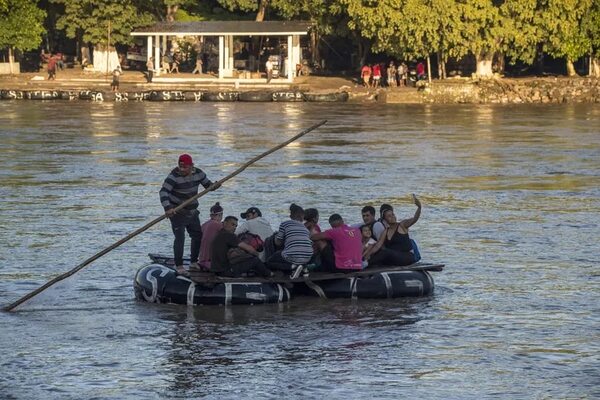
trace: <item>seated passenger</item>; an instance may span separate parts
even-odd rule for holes
[[[363,225],[360,227],[362,243],[363,246],[362,251],[363,257],[372,246],[376,244],[376,240],[372,237],[372,231],[370,226],[368,225]]]
[[[199,269],[210,269],[211,251],[211,246],[215,236],[222,228],[223,209],[217,201],[210,209],[210,219],[201,225],[202,234],[202,238],[201,242],[199,260],[198,264],[200,267]],[[195,270],[199,266],[192,264],[190,266],[190,270]]]
[[[415,256],[409,236],[408,229],[418,221],[421,213],[421,204],[417,197],[413,195],[414,204],[418,207],[413,217],[397,222],[394,212],[390,205],[387,209],[382,206],[382,214],[388,226],[376,244],[364,255],[368,261],[371,255],[377,252],[384,245],[389,255],[383,262],[383,265],[399,265],[397,266],[409,265],[415,262]]]
[[[309,208],[305,210],[304,219],[304,224],[307,229],[311,235],[315,233],[321,233],[322,231],[318,224],[319,220],[319,214],[317,209],[313,208]],[[322,240],[313,241],[313,252],[316,256],[327,244],[327,242]]]
[[[334,214],[329,217],[329,222],[332,228],[321,233],[316,233],[311,235],[311,240],[326,240],[330,243],[321,251],[321,269],[325,271],[338,272],[350,272],[362,269],[362,244],[360,231],[345,224],[343,218],[338,214]]]
[[[264,241],[274,233],[270,224],[262,215],[261,211],[256,207],[249,207],[246,212],[240,214],[241,218],[246,220],[237,227],[235,234],[239,236],[241,234],[247,232],[257,235]],[[265,261],[264,255],[264,251],[259,252],[259,258],[263,261]]]
[[[375,216],[375,208],[371,206],[364,206],[361,211],[361,216],[363,221],[362,223],[358,223],[351,225],[352,227],[361,229],[363,227],[362,226],[366,225],[370,227],[372,233],[373,224],[378,221],[376,221]],[[373,235],[373,239],[377,240],[377,238]]]
[[[384,218],[383,214],[384,210],[393,210],[392,206],[384,203],[380,207],[380,218],[376,221],[374,221],[372,227],[373,235],[376,240],[379,240],[381,236],[385,230],[388,226],[388,225]],[[374,217],[374,209],[373,211],[373,219]]]
[[[245,273],[253,272],[260,276],[267,277],[272,276],[271,272],[258,257],[258,253],[252,246],[240,241],[234,233],[237,226],[237,218],[233,216],[227,216],[223,223],[223,227],[214,238],[211,247],[211,265],[210,270],[218,275],[234,277],[238,277]]]
[[[309,236],[309,232],[302,222],[304,217],[304,210],[299,206],[295,204],[290,204],[290,219],[281,223],[275,237],[275,242],[278,247],[283,246],[283,250],[277,251],[268,259],[267,263],[271,269],[278,269],[287,272],[292,271],[292,265],[307,265],[313,256],[312,242]]]

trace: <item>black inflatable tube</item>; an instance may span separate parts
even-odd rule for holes
[[[269,91],[252,91],[248,92],[239,92],[239,101],[244,102],[271,102],[273,99],[273,94]]]
[[[288,301],[291,297],[289,290],[279,284],[273,283],[220,283],[212,285],[203,285],[194,283],[188,278],[176,275],[173,269],[157,264],[152,264],[139,269],[134,280],[134,290],[137,299],[144,301],[158,303],[171,303],[187,305],[210,305],[251,304],[279,303]]]
[[[277,92],[273,92],[272,95],[272,100],[276,102],[301,102],[305,101],[303,93],[298,91],[290,91],[288,92],[284,91],[281,91]]]
[[[185,101],[186,99],[185,95],[183,91],[151,91],[149,95],[149,101]]]
[[[237,101],[239,97],[239,92],[229,92],[225,91],[223,92],[207,92],[203,93],[202,97],[202,101],[217,102],[230,102]]]
[[[349,96],[347,92],[339,92],[335,93],[328,93],[324,94],[314,93],[304,93],[304,97],[306,101],[313,102],[345,102],[348,100]]]
[[[33,91],[25,91],[24,94],[24,98],[32,100],[52,100],[59,99],[59,92],[55,91],[45,90],[37,90]]]
[[[313,282],[309,281],[299,284],[295,284],[292,293],[295,296],[317,296],[323,298],[365,298],[377,299],[407,297],[414,297],[427,296],[433,294],[434,290],[434,283],[430,274],[425,271],[391,271],[393,272],[377,273],[368,277],[355,277],[340,279]]]

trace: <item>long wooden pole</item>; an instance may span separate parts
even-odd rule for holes
[[[164,214],[145,225],[96,254],[86,260],[71,270],[56,277],[37,289],[22,297],[13,303],[3,308],[4,311],[11,311],[18,306],[55,284],[73,275],[88,265],[151,227],[166,218]],[[176,212],[209,192],[217,189],[225,182],[231,179],[241,173],[247,168],[261,159],[297,140],[308,133],[325,124],[328,121],[324,120],[295,135],[288,140],[253,158],[244,164],[239,168],[224,178],[214,183],[209,188],[204,190],[193,197],[184,202],[174,209]]]

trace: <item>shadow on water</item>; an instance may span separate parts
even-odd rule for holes
[[[165,393],[182,398],[193,396],[215,396],[223,378],[238,379],[240,374],[255,374],[256,379],[274,379],[281,368],[302,369],[334,360],[342,363],[378,347],[381,339],[385,337],[392,342],[397,341],[392,337],[401,334],[402,330],[420,321],[423,309],[430,302],[430,298],[377,301],[324,300],[305,298],[298,298],[287,304],[252,306],[215,307],[211,306],[187,307],[167,305],[159,306],[160,310],[153,309],[152,313],[169,322],[173,331],[170,335],[171,347],[167,352],[163,365],[170,375],[171,384]],[[341,331],[352,331],[352,335],[339,336]]]

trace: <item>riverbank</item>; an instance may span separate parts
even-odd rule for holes
[[[395,104],[506,104],[533,103],[579,103],[583,102],[600,103],[600,78],[577,77],[573,78],[565,77],[474,80],[466,78],[435,80],[431,83],[423,82],[418,87],[384,88],[373,89],[362,87],[356,79],[340,76],[299,76],[292,84],[284,79],[275,79],[268,83],[263,79],[241,79],[219,80],[212,74],[194,75],[190,73],[168,74],[155,77],[152,83],[147,83],[144,74],[139,71],[124,71],[120,81],[120,92],[133,93],[140,97],[139,93],[164,92],[188,92],[211,91],[219,93],[233,91],[240,93],[263,91],[294,93],[323,94],[348,93],[348,102],[376,102]],[[79,69],[66,69],[58,72],[56,80],[48,81],[43,73],[24,73],[17,75],[0,75],[0,89],[7,91],[87,91],[95,93],[110,93],[111,76],[105,74],[85,72]],[[108,99],[116,96],[103,96]]]

